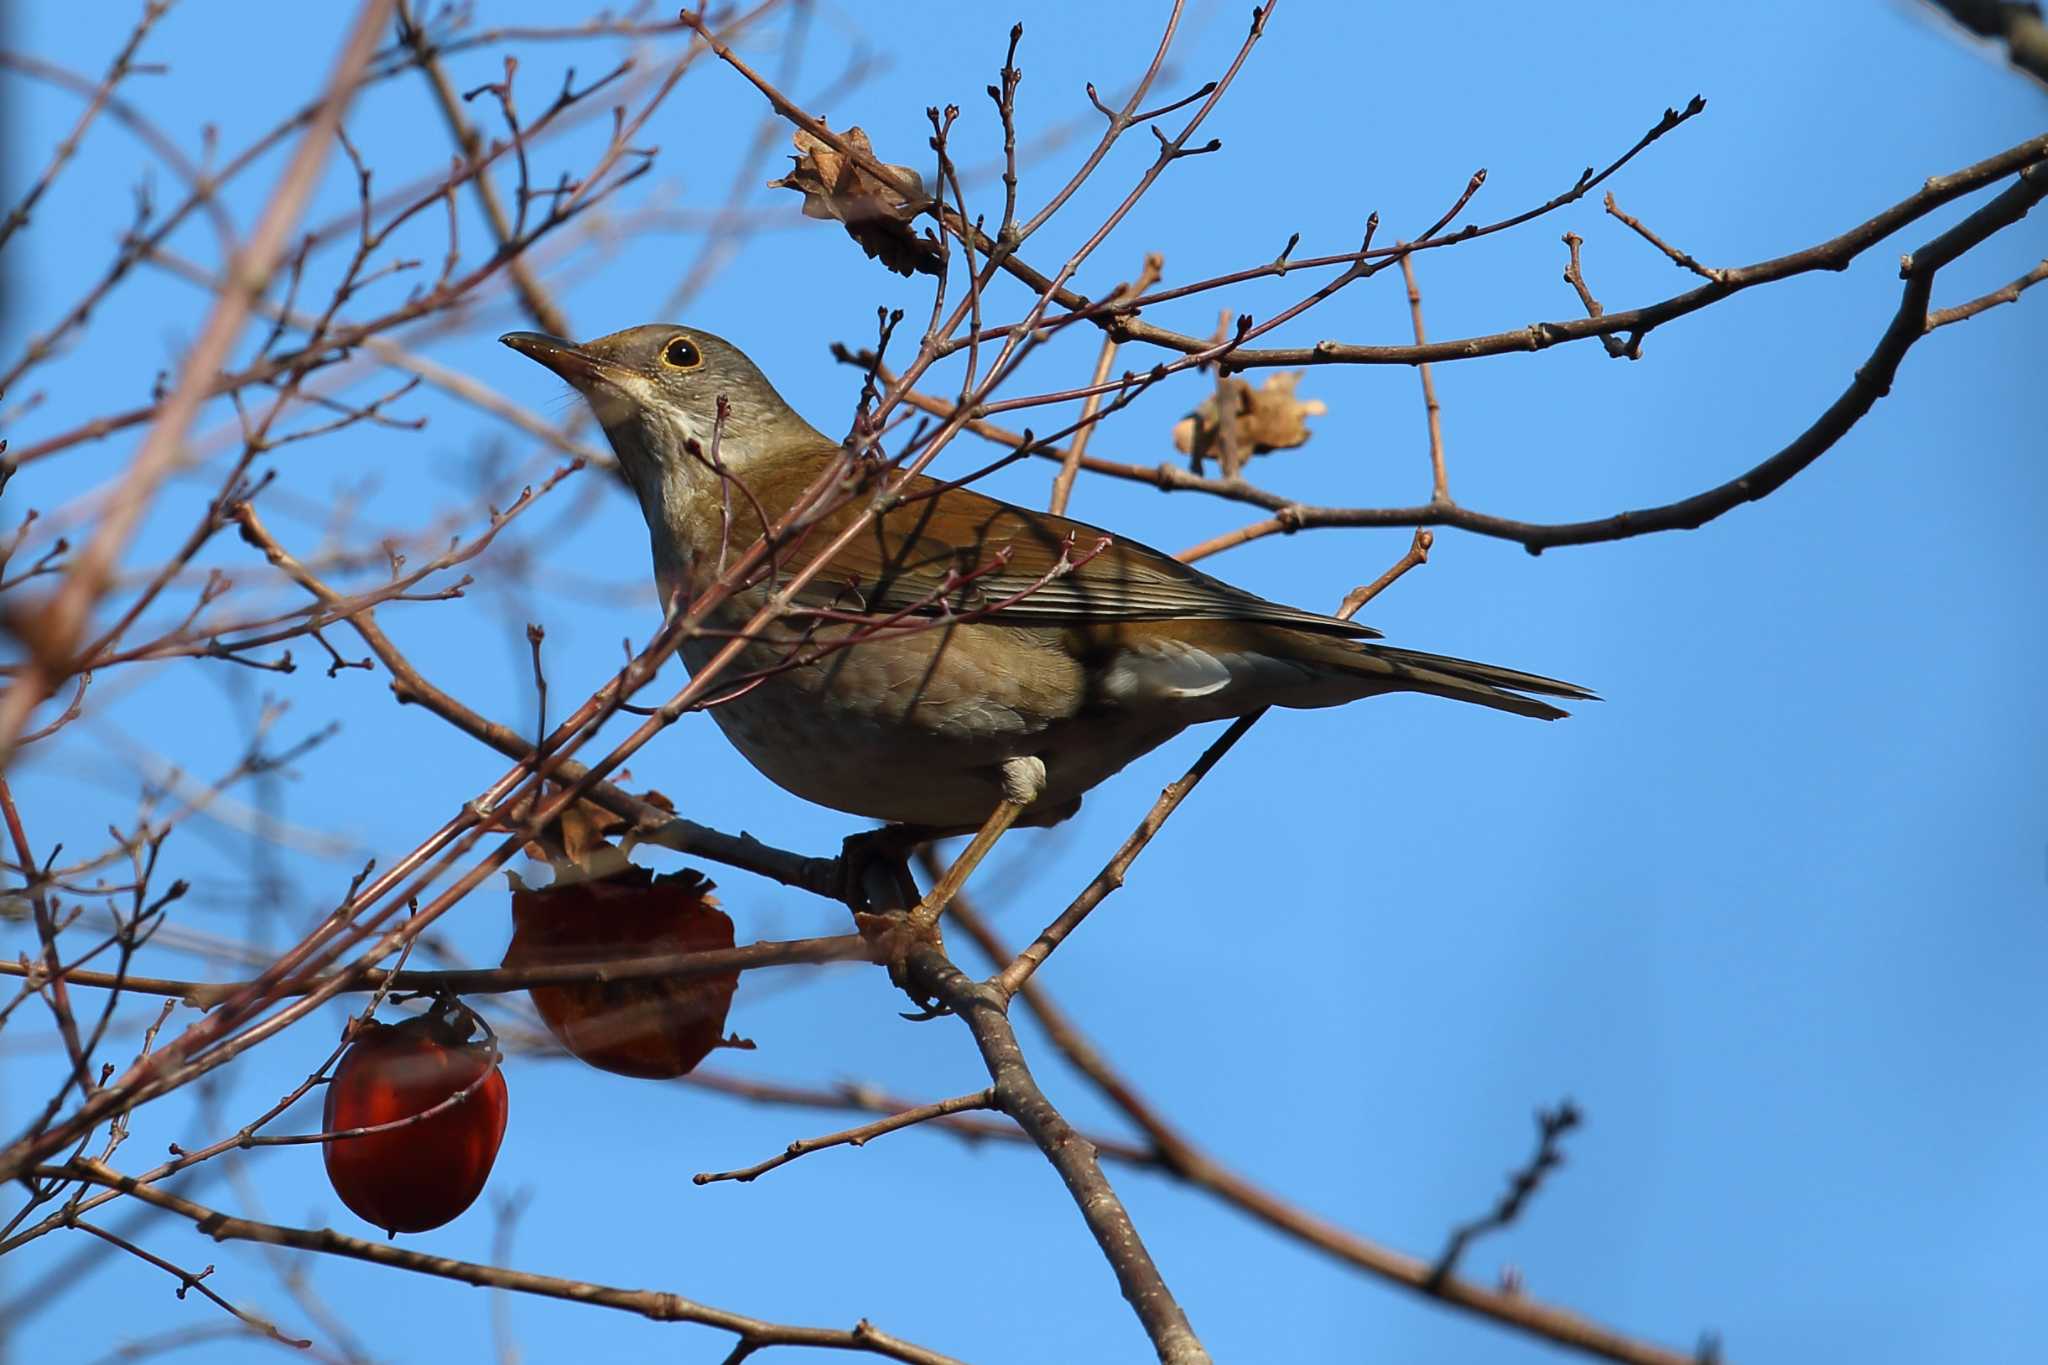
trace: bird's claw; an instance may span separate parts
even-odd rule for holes
[[[951,1012],[913,983],[909,967],[910,956],[919,946],[929,946],[943,952],[943,942],[938,926],[916,927],[904,910],[881,913],[857,911],[854,916],[857,928],[874,950],[875,959],[887,966],[892,982],[909,996],[917,1012],[903,1016],[917,1022],[939,1017]]]

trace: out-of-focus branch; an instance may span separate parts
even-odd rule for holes
[[[50,162],[15,207],[0,222],[0,250],[4,248],[15,233],[29,222],[36,206],[72,158],[87,131],[112,98],[115,87],[133,70],[135,56],[149,32],[170,6],[170,0],[148,0],[129,37],[88,99],[87,105],[70,131],[53,152]]]
[[[763,941],[741,947],[586,961],[552,961],[544,965],[482,969],[392,970],[369,967],[302,980],[286,980],[269,987],[273,995],[289,996],[327,989],[339,981],[343,990],[493,994],[526,990],[539,986],[654,980],[681,982],[761,968],[875,960],[872,948],[857,934],[782,941]],[[176,998],[203,1010],[252,987],[252,982],[206,982],[107,972],[0,960],[0,977],[23,977],[35,986],[53,982]]]
[[[435,287],[411,294],[401,305],[368,322],[328,326],[318,344],[297,350],[269,353],[237,371],[212,377],[202,396],[227,395],[295,371],[304,372],[374,336],[446,309],[502,269],[507,262],[553,231],[575,220],[598,202],[648,172],[652,155],[614,140],[581,182],[582,192],[572,200],[566,194],[553,203],[545,217],[516,242],[492,254],[463,276],[444,277]],[[163,417],[169,398],[95,418],[15,450],[10,457],[22,466],[78,445]],[[432,182],[380,230],[386,233],[409,217],[446,201],[463,179],[486,172],[488,163],[456,166],[447,176]],[[641,158],[604,181],[601,177],[629,152]],[[171,215],[142,245],[153,250],[177,215]],[[596,86],[577,92],[578,99],[588,98]],[[530,138],[541,126],[537,123],[525,133]],[[81,317],[76,308],[65,326]],[[654,98],[668,94],[665,86]],[[452,254],[446,268],[453,270]]]
[[[396,0],[400,40],[413,52],[451,134],[464,158],[474,163],[484,152],[484,139],[468,121],[462,109],[462,103],[440,61],[437,50],[412,15],[410,0]],[[521,253],[507,261],[507,274],[525,312],[544,331],[564,338],[574,334],[566,316],[541,284],[529,260]],[[479,174],[470,183],[498,247],[502,250],[516,235],[489,177]]]
[[[165,403],[86,545],[74,557],[63,584],[39,617],[33,662],[0,699],[0,767],[4,765],[30,713],[62,675],[93,607],[110,582],[116,564],[177,455],[183,435],[208,393],[257,296],[263,291],[331,149],[346,104],[374,48],[393,0],[364,0],[328,81],[326,96],[279,181],[271,199],[232,268],[231,288],[224,292],[189,351],[177,386]]]
[[[617,464],[610,452],[578,442],[566,429],[549,423],[529,408],[515,402],[471,376],[420,354],[385,336],[373,335],[363,338],[362,347],[382,363],[418,377],[427,384],[501,420],[569,456],[598,467],[613,468]],[[162,250],[153,250],[149,258],[180,277],[212,290],[221,283],[202,267]],[[309,332],[318,320],[304,313],[278,308],[259,301],[255,308],[265,316]]]
[[[1960,26],[1972,34],[2002,44],[2012,66],[2048,87],[2048,22],[2037,0],[1926,0],[1930,5],[1937,6]]]

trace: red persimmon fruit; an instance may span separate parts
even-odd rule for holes
[[[453,1220],[476,1200],[487,1180],[507,1126],[508,1096],[495,1045],[487,1037],[473,1041],[479,1022],[465,1006],[448,999],[429,1012],[392,1024],[361,1021],[326,1090],[323,1131],[355,1134],[331,1139],[322,1145],[329,1181],[347,1208],[389,1233],[425,1231]]]
[[[597,963],[732,947],[735,941],[732,921],[716,907],[712,883],[691,869],[657,877],[650,869],[630,866],[613,876],[562,881],[544,889],[514,889],[512,900],[514,933],[502,963],[507,969],[576,962]],[[532,987],[529,996],[549,1029],[566,1050],[593,1067],[638,1078],[672,1078],[686,1074],[723,1040],[726,1018],[739,978],[735,972],[677,980],[646,978]]]

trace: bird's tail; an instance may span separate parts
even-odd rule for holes
[[[1558,707],[1522,694],[1531,693],[1579,701],[1599,701],[1595,693],[1575,684],[1503,667],[1375,644],[1359,644],[1350,651],[1366,666],[1354,670],[1384,678],[1388,690],[1412,691],[1473,703],[1526,716],[1554,720],[1570,714]]]

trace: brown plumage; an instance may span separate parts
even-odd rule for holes
[[[1189,725],[1275,706],[1324,707],[1387,691],[1415,691],[1549,720],[1566,713],[1537,696],[1592,700],[1588,690],[1539,675],[1380,645],[1372,628],[1258,598],[1127,537],[916,476],[897,486],[898,500],[828,561],[794,599],[817,616],[781,622],[747,647],[736,673],[774,666],[796,649],[805,660],[711,710],[727,735],[759,770],[798,796],[859,815],[947,830],[978,826],[1007,791],[1028,804],[1024,823],[1051,823],[1071,813],[1086,790]],[[657,580],[667,598],[689,601],[762,534],[762,519],[783,516],[840,449],[790,409],[744,355],[716,336],[679,326],[649,324],[579,346],[535,333],[509,333],[504,342],[564,376],[591,400],[648,520]],[[782,582],[812,562],[868,507],[858,498],[822,517],[777,555]],[[710,625],[736,631],[768,599],[767,583],[735,595]],[[686,642],[681,654],[694,672],[725,642],[709,637]],[[730,404],[714,470],[707,457],[719,397]],[[827,653],[819,648],[857,635],[867,639]],[[901,627],[875,627],[906,612]]]

